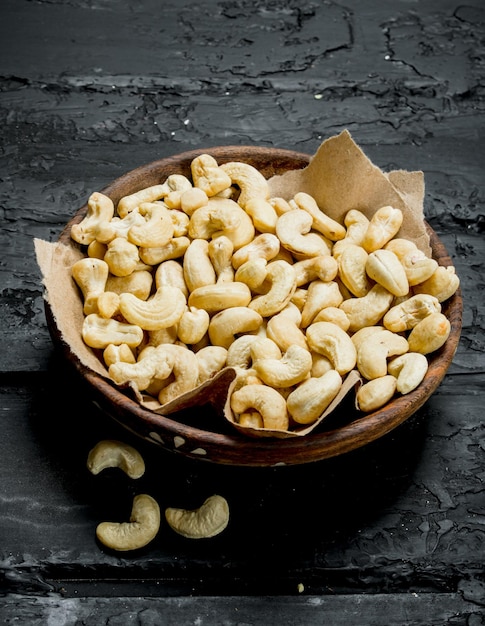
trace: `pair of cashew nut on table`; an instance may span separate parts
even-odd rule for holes
[[[70,230],[72,239],[86,248],[87,256],[74,265],[71,272],[82,293],[85,318],[81,335],[88,346],[102,351],[110,376],[119,386],[130,382],[137,390],[157,398],[161,405],[197,387],[226,366],[235,367],[239,378],[231,399],[231,407],[240,424],[256,429],[287,430],[296,425],[314,423],[337,394],[347,373],[356,368],[365,380],[355,397],[358,409],[367,412],[380,408],[397,393],[408,393],[422,381],[428,368],[426,355],[438,349],[447,339],[451,327],[440,306],[460,285],[453,267],[442,267],[418,249],[414,242],[398,237],[403,218],[401,210],[389,206],[379,207],[369,219],[357,209],[349,209],[342,225],[324,214],[310,195],[299,191],[289,200],[270,197],[268,182],[256,168],[243,162],[219,163],[206,153],[191,162],[192,179],[173,173],[163,182],[121,198],[116,208],[110,198],[97,192],[91,195],[86,216]]]

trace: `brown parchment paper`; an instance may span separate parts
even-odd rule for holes
[[[292,171],[273,177],[268,181],[271,195],[290,199],[297,191],[303,191],[313,196],[322,211],[342,224],[346,211],[357,208],[370,218],[378,208],[389,204],[402,210],[404,219],[398,236],[410,239],[429,257],[431,251],[423,217],[424,177],[421,171],[410,172],[402,170],[385,173],[373,164],[346,131],[324,141],[304,169]],[[108,372],[96,354],[83,342],[81,332],[84,316],[81,294],[72,277],[71,266],[84,255],[77,244],[67,245],[34,239],[36,257],[43,276],[44,295],[62,339],[81,363],[103,377],[109,379]],[[227,368],[211,381],[163,406],[154,399],[132,390],[142,405],[161,415],[168,415],[189,407],[211,403],[238,430],[254,436],[292,437],[306,435],[317,427],[335,408],[349,392],[360,384],[361,380],[357,372],[350,372],[346,377],[341,391],[324,413],[314,424],[289,431],[265,431],[240,427],[236,422],[228,401],[235,376],[234,370]]]

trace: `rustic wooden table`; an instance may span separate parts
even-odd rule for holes
[[[0,562],[1,566],[0,616],[5,624],[267,624],[484,625],[485,469],[483,428],[485,348],[483,292],[484,277],[485,127],[485,8],[482,0],[419,0],[319,1],[191,0],[87,0],[53,1],[3,0],[0,8],[1,348]],[[460,275],[464,300],[463,332],[457,355],[441,387],[415,416],[381,440],[341,457],[305,466],[263,469],[223,467],[165,453],[125,431],[96,409],[53,348],[46,326],[41,278],[34,254],[33,237],[52,241],[89,194],[132,167],[189,149],[234,144],[273,146],[313,153],[322,140],[347,128],[372,161],[384,169],[423,169],[426,183],[425,214],[446,246]],[[148,465],[141,485],[164,505],[195,505],[212,493],[222,493],[231,505],[231,523],[223,534],[200,543],[178,537],[164,526],[156,540],[138,554],[113,556],[99,547],[94,532],[99,520],[127,516],[134,490],[133,483],[110,470],[94,478],[86,469],[87,452],[100,438],[120,438],[138,446]]]

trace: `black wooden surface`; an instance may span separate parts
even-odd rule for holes
[[[3,0],[0,6],[0,57],[1,357],[0,554],[1,578],[0,617],[6,624],[393,624],[460,624],[472,626],[485,623],[485,530],[483,406],[484,328],[485,75],[485,8],[483,0],[441,0],[259,1]],[[121,430],[89,401],[78,381],[54,352],[45,323],[40,272],[34,256],[33,237],[54,241],[64,225],[89,194],[132,167],[191,148],[233,144],[275,146],[313,153],[321,141],[345,128],[380,168],[425,171],[425,216],[446,245],[462,281],[465,320],[459,350],[443,384],[418,414],[380,441],[342,457],[306,466],[264,469],[222,467],[167,454]],[[141,552],[129,556],[109,553],[96,543],[95,526],[103,519],[127,519],[135,492],[150,492],[162,506],[196,507],[213,492],[227,497],[232,518],[224,534],[199,543],[176,536],[163,522],[158,538]],[[93,478],[85,467],[88,450],[105,436],[121,438],[136,445],[146,458],[147,473],[137,484],[112,470]]]

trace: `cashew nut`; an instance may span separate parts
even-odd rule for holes
[[[294,254],[300,255],[304,257],[313,257],[331,253],[329,247],[321,236],[310,232],[313,224],[313,218],[308,212],[301,209],[295,209],[282,214],[278,219],[276,225],[276,234],[282,245]]]
[[[123,316],[129,323],[134,324],[145,330],[158,330],[163,328],[167,328],[179,321],[185,310],[186,302],[186,298],[180,289],[176,287],[164,286],[158,288],[154,295],[146,301],[141,300],[132,294],[128,293],[124,293],[120,295],[120,310]]]
[[[222,532],[227,527],[229,520],[229,507],[226,499],[219,495],[213,495],[205,500],[205,501],[198,509],[192,510],[179,509],[170,507],[165,510],[165,518],[172,530],[186,538],[193,539],[198,539],[211,538]]]
[[[293,264],[296,276],[296,283],[298,287],[304,285],[316,279],[326,282],[330,282],[336,278],[338,271],[338,264],[335,258],[329,255],[320,255],[318,256],[300,260]]]
[[[197,358],[192,350],[175,344],[167,344],[156,349],[164,352],[168,359],[174,380],[158,392],[158,401],[163,405],[174,399],[182,394],[191,390],[197,385],[199,375]]]
[[[395,377],[391,375],[387,375],[368,381],[359,388],[356,395],[356,402],[357,408],[364,412],[371,412],[376,410],[387,404],[395,394],[397,382]]]
[[[150,496],[146,494],[141,494],[134,497],[131,514],[129,522],[118,523],[112,522],[103,522],[98,525],[96,529],[96,535],[99,541],[109,548],[119,551],[128,551],[138,549],[144,547],[154,539],[159,531],[160,523],[160,511],[158,503]]]
[[[383,325],[389,330],[396,332],[406,331],[412,329],[421,320],[432,313],[441,312],[441,306],[437,298],[428,294],[417,294],[390,308],[384,316],[383,321]]]
[[[264,293],[264,284],[267,274],[267,262],[264,258],[256,257],[247,261],[238,267],[235,273],[234,279],[244,283],[253,291],[258,292],[261,288]]]
[[[160,203],[142,203],[139,208],[139,213],[145,218],[142,224],[136,224],[130,227],[127,237],[130,242],[141,247],[161,247],[167,244],[172,238],[174,231],[174,225],[169,210]]]
[[[403,266],[410,286],[419,284],[430,278],[437,268],[438,264],[436,260],[428,257],[419,249],[413,241],[398,238],[394,238],[386,244],[384,249],[394,252]]]
[[[264,428],[272,430],[287,430],[289,425],[289,419],[286,402],[285,398],[274,388],[269,386],[257,384],[246,385],[233,392],[230,399],[230,405],[233,412],[238,415],[248,412],[249,409],[253,409],[261,415],[264,424]]]
[[[139,391],[144,391],[152,384],[154,380],[165,380],[169,377],[172,370],[172,365],[170,356],[164,348],[167,344],[161,344],[158,346],[148,346],[141,352],[136,363],[121,362],[121,361],[110,364],[108,372],[110,377],[118,385],[123,385],[131,382]]]
[[[137,479],[144,475],[145,469],[145,464],[143,458],[137,449],[127,443],[115,440],[102,440],[95,445],[89,452],[87,460],[87,468],[92,474],[96,475],[107,468],[119,468],[127,474],[131,479]]]
[[[232,260],[233,267],[237,270],[243,264],[252,259],[261,258],[267,261],[272,260],[278,253],[280,249],[280,242],[277,236],[271,233],[263,233],[256,236],[252,241],[236,250],[233,255]]]
[[[202,154],[192,160],[191,165],[191,172],[195,187],[200,189],[209,197],[215,195],[231,186],[231,178],[218,164],[215,158],[208,154]]]
[[[114,212],[114,206],[112,201],[109,197],[97,192],[93,192],[89,197],[87,205],[88,205],[87,212],[81,222],[72,226],[70,234],[73,240],[81,244],[85,245],[89,244],[95,240],[99,226],[104,222],[108,222],[113,218]]]
[[[155,285],[157,289],[163,286],[167,286],[179,288],[187,299],[189,292],[185,281],[183,265],[178,261],[174,259],[170,259],[159,264],[155,272]]]
[[[117,206],[117,213],[122,219],[137,208],[143,203],[148,202],[154,202],[164,197],[167,193],[167,189],[165,185],[159,184],[144,188],[120,199]]]
[[[263,382],[272,387],[279,388],[289,387],[298,383],[305,379],[310,372],[312,365],[312,360],[310,352],[306,349],[296,344],[291,344],[281,359],[265,358],[261,358],[253,359],[253,368],[256,374]]]
[[[241,369],[249,369],[252,363],[253,354],[259,355],[264,352],[265,356],[277,359],[281,358],[281,352],[276,343],[271,340],[266,340],[256,335],[243,335],[234,340],[227,350],[227,366]],[[252,352],[252,348],[257,343],[261,348],[254,347],[256,351]]]
[[[232,241],[235,250],[247,244],[254,238],[255,230],[253,223],[250,217],[235,200],[218,197],[210,198],[207,205],[197,209],[192,215],[188,227],[188,235],[193,239],[209,239],[224,235]]]
[[[119,306],[120,297],[117,293],[109,291],[105,291],[97,296],[97,311],[100,316],[104,318],[112,318],[116,316],[120,313]]]
[[[134,324],[130,324],[111,319],[106,319],[97,314],[93,313],[88,315],[84,318],[82,329],[82,338],[88,347],[104,349],[110,344],[119,345],[125,343],[132,348],[138,347],[143,340],[143,331],[140,326]]]
[[[138,270],[129,275],[121,277],[109,275],[106,284],[106,291],[113,292],[119,295],[126,292],[131,293],[142,300],[146,300],[150,296],[153,280],[151,272],[144,270]]]
[[[104,259],[108,265],[111,273],[116,276],[122,277],[127,276],[136,270],[140,263],[139,250],[137,246],[126,239],[122,237],[117,237],[107,244],[107,250]]]
[[[199,343],[209,328],[210,318],[208,313],[203,309],[197,309],[193,307],[189,307],[182,315],[177,326],[177,333],[179,340],[186,344],[191,345]]]
[[[100,259],[85,257],[74,263],[71,269],[73,278],[80,289],[82,293],[84,301],[83,310],[85,315],[97,312],[97,302],[98,296],[104,292],[109,273],[109,268],[106,262]]]
[[[383,330],[372,334],[362,341],[357,352],[357,367],[363,377],[369,380],[387,375],[388,367],[387,359],[392,356],[404,354],[409,348],[407,340],[402,336],[387,330]]]
[[[203,206],[207,205],[208,201],[208,197],[204,190],[198,187],[194,187],[184,192],[181,197],[181,210],[189,217],[193,214],[195,210]]]
[[[388,373],[396,377],[397,381],[396,386],[397,391],[403,395],[408,393],[415,389],[420,384],[424,378],[428,369],[428,362],[426,356],[420,353],[412,352],[408,352],[391,360],[388,365]]]
[[[272,261],[267,265],[266,272],[266,280],[270,283],[271,287],[267,293],[261,296],[257,296],[250,301],[249,307],[257,312],[264,317],[268,317],[277,313],[283,309],[289,302],[296,288],[296,279],[293,267],[285,261]]]
[[[227,237],[223,235],[209,241],[208,254],[216,275],[216,282],[231,282],[235,279],[233,266],[232,265],[232,257],[234,246],[231,240]]]
[[[310,349],[328,358],[331,362],[335,370],[341,375],[349,372],[355,367],[357,358],[357,351],[349,335],[337,325],[330,322],[316,322],[307,328],[306,336]]]
[[[320,310],[317,314],[313,319],[312,323],[323,321],[330,322],[335,324],[342,328],[344,331],[348,331],[350,326],[350,322],[346,314],[343,310],[338,307],[333,306],[329,306]]]
[[[247,307],[230,307],[232,308],[220,311],[213,316],[208,326],[209,337],[212,344],[217,346],[221,346],[227,349],[233,343],[235,336],[244,333],[255,331],[263,324],[263,318],[259,313]]]
[[[305,328],[311,324],[315,316],[323,309],[330,306],[337,307],[344,301],[338,285],[335,281],[325,282],[318,280],[313,280],[308,287],[308,294],[302,310],[301,327]]]
[[[436,312],[429,315],[420,321],[411,331],[408,337],[409,351],[427,354],[435,351],[442,347],[448,338],[451,330],[451,325],[445,314]]]
[[[120,362],[135,363],[136,359],[132,349],[126,344],[115,345],[110,343],[103,351],[103,359],[107,367],[116,362]]]
[[[220,167],[231,179],[231,183],[237,185],[241,191],[238,199],[238,203],[244,210],[248,201],[257,198],[261,198],[265,200],[269,200],[269,186],[267,181],[261,173],[261,172],[251,165],[243,162],[233,161],[222,164]]]
[[[288,316],[283,311],[273,316],[268,320],[267,327],[267,336],[274,341],[283,352],[286,352],[291,345],[295,344],[307,350],[308,350],[308,346],[305,334],[299,327],[297,323]]]
[[[298,192],[293,199],[299,209],[307,211],[313,218],[312,228],[323,234],[328,239],[332,241],[337,241],[344,238],[346,234],[346,228],[328,216],[322,211],[313,197],[305,192]]]
[[[127,239],[130,230],[133,226],[142,225],[145,223],[145,218],[142,216],[138,209],[135,209],[124,218],[114,217],[108,222],[102,222],[99,226],[96,233],[96,241],[101,244],[107,244],[117,237]]]
[[[274,208],[266,199],[258,197],[250,198],[246,201],[244,208],[248,215],[250,216],[257,231],[261,233],[274,233],[278,216]]]
[[[338,273],[340,278],[345,285],[354,296],[361,297],[365,296],[369,291],[372,285],[366,270],[366,264],[368,260],[368,253],[360,246],[350,242],[342,251],[338,258]]]
[[[349,331],[354,332],[366,326],[373,326],[377,324],[390,307],[393,301],[394,296],[387,289],[376,283],[365,296],[358,298],[350,298],[343,301],[340,307],[346,314],[350,322]]]
[[[185,236],[181,236],[179,237],[174,237],[164,246],[152,248],[140,248],[139,253],[140,259],[145,263],[149,265],[156,265],[164,261],[168,260],[181,258],[184,254],[189,246],[191,240]]]
[[[363,247],[370,253],[385,246],[398,232],[402,224],[403,218],[402,210],[389,206],[384,206],[377,210],[371,218],[362,242]]]
[[[199,287],[190,293],[188,300],[188,306],[203,309],[210,313],[215,313],[231,307],[240,306],[248,306],[251,300],[251,292],[248,286],[244,283],[235,281],[231,283],[219,283]]]
[[[212,377],[226,365],[228,351],[221,346],[217,346],[207,345],[196,352],[195,355],[197,359],[198,367],[198,376],[197,385],[201,384]]]
[[[409,285],[405,270],[398,258],[391,250],[381,249],[369,253],[365,267],[367,273],[369,277],[384,287],[395,296],[404,296],[408,294],[409,290]]]
[[[216,273],[209,256],[209,244],[207,240],[203,239],[193,239],[185,252],[183,263],[183,275],[189,292],[192,292],[198,288],[207,285],[213,285],[216,281]]]
[[[304,381],[294,390],[289,395],[287,399],[287,405],[288,411],[295,422],[302,424],[310,424],[316,421],[334,399],[338,393],[342,385],[342,379],[340,375],[337,371],[332,369],[328,371],[318,378],[312,377]]]
[[[456,292],[460,285],[460,280],[453,266],[444,267],[439,265],[431,276],[431,277],[414,287],[414,293],[427,293],[436,297],[440,302],[444,302]]]

